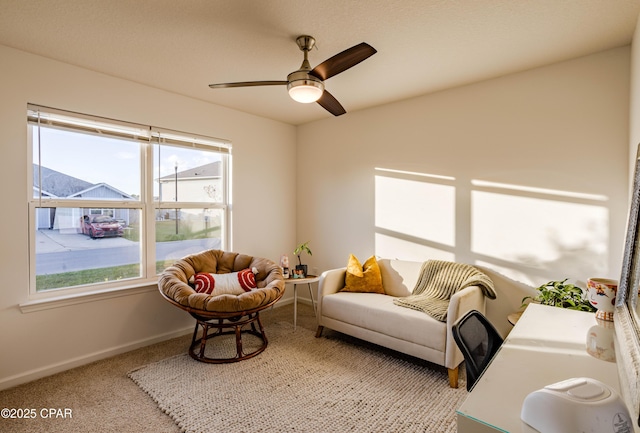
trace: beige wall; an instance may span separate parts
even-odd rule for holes
[[[548,281],[569,278],[582,284],[593,275],[618,278],[626,218],[630,49],[625,47],[483,82],[300,126],[298,133],[298,239],[310,240],[314,254],[309,262],[322,270],[345,265],[350,252],[363,260],[373,254],[411,260],[440,258],[478,264],[495,270],[515,280],[536,286]],[[509,304],[490,308],[500,312],[495,322],[505,322],[503,312],[520,305],[521,296],[508,294],[500,300]]]
[[[3,277],[0,300],[0,348],[0,389],[170,336],[192,327],[193,320],[185,313],[163,301],[153,288],[149,292],[23,314],[17,306],[28,299],[28,269],[29,228],[27,222],[27,141],[26,114],[27,102],[101,116],[227,139],[233,143],[233,250],[278,260],[283,251],[292,250],[295,243],[295,206],[279,198],[295,195],[295,147],[296,131],[294,127],[93,72],[0,46],[2,77],[0,81],[0,145],[3,163],[0,172],[0,183],[12,187],[3,189],[3,222],[0,226],[0,273]]]
[[[0,300],[0,345],[4,348],[0,363],[0,388],[171,336],[192,326],[190,318],[162,301],[154,291],[25,314],[16,306],[28,298],[27,164],[25,114],[27,102],[228,139],[233,142],[233,249],[275,259],[291,250],[297,242],[310,240],[313,256],[303,258],[314,271],[343,266],[350,252],[364,259],[372,254],[419,260],[440,256],[479,265],[530,285],[567,277],[583,281],[592,274],[618,278],[626,215],[629,142],[629,94],[629,89],[630,48],[622,48],[554,65],[304,125],[296,128],[49,60],[0,46],[3,75],[0,85],[0,145],[4,159],[0,182],[17,187],[5,190],[5,207],[0,264],[5,283]],[[504,321],[504,314],[520,302],[520,294],[503,293],[502,304],[490,304],[491,320]],[[632,136],[640,136],[640,123],[632,121]],[[586,243],[591,229],[597,241]],[[548,212],[538,215],[537,203]]]

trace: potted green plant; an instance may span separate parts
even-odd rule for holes
[[[561,281],[551,281],[538,287],[537,289],[537,295],[524,297],[522,300],[522,305],[524,308],[527,304],[527,300],[540,304],[575,310],[591,312],[597,311],[588,301],[585,291],[581,288],[567,282],[568,278]]]
[[[305,277],[308,275],[307,270],[307,265],[302,263],[301,259],[301,255],[304,251],[311,257],[312,253],[308,245],[310,241],[308,241],[299,245],[298,245],[294,251],[294,255],[298,257],[299,264],[297,264],[295,269],[296,271],[295,275],[300,275]]]

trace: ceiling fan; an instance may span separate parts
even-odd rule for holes
[[[303,35],[296,38],[297,46],[304,52],[304,59],[299,69],[289,74],[286,81],[255,81],[212,84],[208,86],[214,89],[223,88],[280,85],[286,85],[291,98],[299,102],[306,103],[316,102],[336,117],[347,112],[342,105],[325,89],[324,81],[356,65],[376,53],[375,49],[368,44],[363,42],[337,54],[312,69],[308,60],[308,53],[315,45],[315,39],[311,36]]]

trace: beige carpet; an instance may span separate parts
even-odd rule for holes
[[[73,418],[60,419],[38,417],[34,419],[0,419],[0,432],[21,433],[39,432],[44,433],[120,433],[124,432],[147,433],[179,433],[180,429],[174,421],[159,409],[157,404],[127,376],[128,372],[137,367],[186,353],[191,335],[181,337],[148,346],[8,389],[0,391],[0,408],[24,408],[40,410],[44,408],[69,408],[73,410]],[[261,317],[270,340],[268,349],[256,359],[267,355],[274,347],[270,332],[271,327],[280,322],[292,323],[293,305],[289,304],[278,308],[265,310]],[[316,321],[312,306],[300,303],[298,307],[298,332],[303,328],[312,333],[316,328]],[[447,386],[447,376],[446,369],[408,357],[408,362],[418,365],[425,371],[438,374],[438,388]],[[444,397],[435,393],[431,396],[418,395],[411,404],[414,408],[411,415],[415,418],[429,415],[418,405],[429,400],[436,400]],[[328,338],[347,341],[357,345],[368,346],[364,343],[350,339],[338,333],[325,329],[324,334]],[[377,347],[378,351],[402,358],[400,354]],[[450,431],[443,427],[426,430],[430,433]],[[268,399],[269,406],[279,406],[278,400]],[[453,409],[445,409],[447,416],[453,417]],[[462,380],[458,392],[464,393],[464,384]],[[443,393],[447,399],[450,391],[446,387]],[[330,432],[341,433],[336,425]],[[460,373],[464,378],[464,365]]]
[[[269,344],[265,352],[251,359],[236,363],[212,365],[196,362],[185,353],[135,369],[129,375],[183,431],[190,432],[401,432],[456,432],[455,410],[466,396],[464,381],[458,389],[449,388],[446,370],[414,359],[385,351],[329,331],[326,337],[316,339],[312,331],[299,327],[295,332],[291,323],[279,322],[266,328]]]
[[[17,408],[36,409],[38,416],[30,419],[14,418],[0,419],[0,433],[7,433],[158,433],[179,433],[180,429],[126,374],[134,368],[186,352],[191,338],[190,334],[185,336],[158,343],[72,369],[5,390],[0,391],[0,408]],[[289,304],[263,311],[261,317],[267,331],[272,324],[284,321],[291,323],[293,319],[293,305]],[[312,306],[299,303],[298,308],[298,329],[316,330],[316,322]],[[72,418],[39,417],[41,409],[72,409]]]

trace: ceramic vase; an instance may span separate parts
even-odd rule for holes
[[[588,299],[591,305],[597,309],[596,315],[596,319],[607,321],[613,321],[613,316],[617,291],[618,283],[616,280],[601,278],[589,278],[587,281]]]
[[[587,333],[586,350],[592,356],[598,359],[609,362],[615,362],[616,358],[615,351],[615,344],[614,323],[610,321],[600,320],[596,319],[597,324],[591,327]]]

